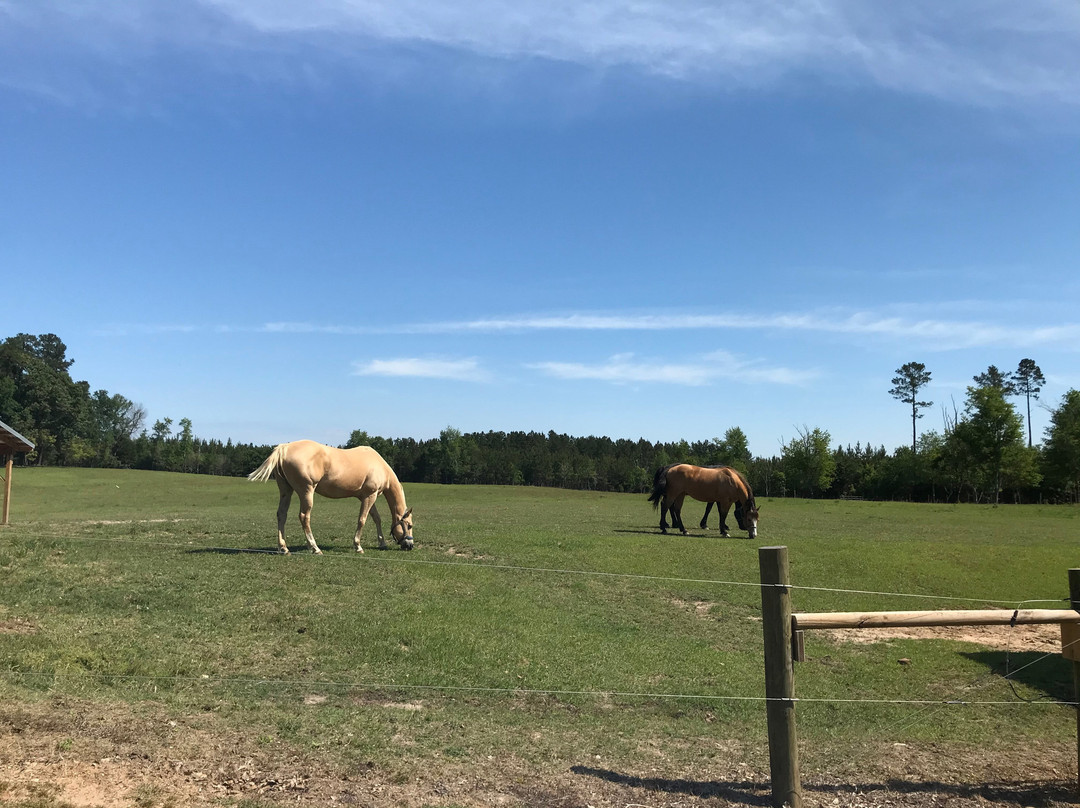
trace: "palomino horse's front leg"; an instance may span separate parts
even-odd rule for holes
[[[323,554],[317,545],[312,533],[310,523],[310,516],[313,505],[314,491],[313,487],[305,491],[299,492],[300,506],[299,520],[304,531],[308,545],[312,552],[316,554]]]
[[[369,511],[373,517],[375,521],[381,548],[385,549],[385,543],[381,529],[381,521],[377,511],[374,506],[379,493],[377,492],[361,500],[361,507],[358,519],[356,532],[354,538],[354,544],[356,552],[362,553],[364,552],[361,545],[361,536]]]
[[[370,515],[374,520],[376,526],[378,541],[379,539],[379,549],[384,550],[388,548],[381,526],[381,519],[377,507],[373,502],[370,512]],[[359,540],[359,533],[356,538],[357,544]]]

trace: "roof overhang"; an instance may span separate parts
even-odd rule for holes
[[[30,441],[8,425],[0,421],[0,451],[7,452],[29,452],[34,450],[35,444]]]

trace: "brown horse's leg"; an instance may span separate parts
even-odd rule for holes
[[[380,548],[385,549],[385,541],[382,534],[380,518],[377,511],[374,507],[378,494],[377,492],[367,497],[361,499],[361,508],[359,513],[356,532],[354,538],[354,545],[357,552],[362,553],[364,552],[361,545],[361,535],[369,513],[370,512],[375,521],[380,541]]]
[[[720,525],[721,535],[724,537],[729,537],[728,527],[726,523],[726,517],[731,503],[727,503],[717,502],[717,509],[720,515]]]
[[[660,500],[660,521],[659,526],[662,534],[666,534],[668,526],[666,518],[669,507],[665,497]]]
[[[708,518],[712,508],[715,503],[710,501],[706,504],[706,509],[700,523],[700,529],[707,529]]]
[[[673,521],[673,526],[678,528],[684,536],[689,534],[685,527],[681,515],[681,511],[686,495],[683,494],[676,498],[672,505],[671,509]]]
[[[309,487],[303,491],[298,492],[300,501],[300,510],[299,519],[305,535],[309,548],[316,554],[323,554],[317,545],[312,533],[310,523],[310,516],[313,505],[314,493],[314,487]]]
[[[279,477],[277,481],[279,489],[279,505],[277,511],[278,543],[280,551],[284,554],[289,554],[289,550],[285,541],[285,528],[288,512],[293,494],[293,490],[287,481]]]

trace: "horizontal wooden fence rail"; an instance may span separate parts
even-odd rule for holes
[[[1070,609],[1035,609],[1023,610],[993,609],[989,610],[957,610],[923,611],[809,613],[793,613],[792,618],[793,630],[918,627],[923,626],[975,626],[1080,623],[1080,612]]]

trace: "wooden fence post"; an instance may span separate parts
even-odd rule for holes
[[[1074,689],[1074,701],[1078,702],[1077,711],[1077,752],[1078,774],[1078,793],[1080,793],[1080,661],[1078,661],[1075,652],[1068,655],[1072,660],[1072,666]],[[1074,568],[1068,571],[1069,580],[1070,606],[1073,610],[1080,611],[1080,569]]]
[[[767,721],[773,807],[801,808],[802,801],[796,732],[792,651],[792,615],[787,547],[759,547],[759,568],[761,589],[765,665]]]
[[[9,516],[11,489],[11,483],[13,468],[14,451],[10,451],[4,457],[4,464],[5,470],[3,482],[4,491],[3,492],[2,515],[0,518],[0,525],[9,525]]]

